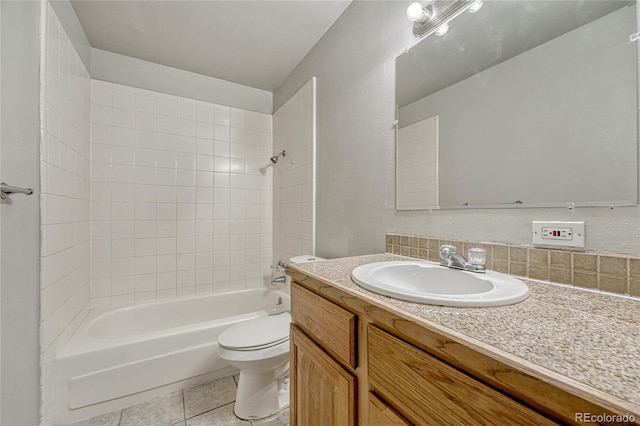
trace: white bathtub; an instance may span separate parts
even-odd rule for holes
[[[141,402],[151,397],[231,374],[235,370],[217,356],[217,338],[223,330],[236,323],[288,309],[288,297],[285,293],[264,289],[249,289],[239,291],[158,302],[106,311],[92,311],[85,322],[55,357],[54,390],[55,424],[67,424]],[[278,304],[279,299],[285,303]]]

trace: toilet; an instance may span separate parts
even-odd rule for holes
[[[289,331],[291,316],[289,312],[282,312],[277,314],[265,316],[242,322],[226,329],[218,338],[218,356],[240,370],[234,412],[237,417],[246,420],[259,419],[273,415],[289,406],[289,364],[290,354]],[[324,259],[313,256],[305,255],[291,258],[289,263],[303,263]]]
[[[289,325],[291,321],[290,313],[286,312],[275,315],[256,318],[233,326],[224,331],[218,338],[218,356],[240,370],[240,375],[234,411],[239,418],[247,420],[267,417],[289,406],[288,376],[289,372]]]

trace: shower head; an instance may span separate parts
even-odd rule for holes
[[[284,157],[286,156],[286,152],[284,149],[283,151],[271,157],[270,159],[273,164],[276,164],[278,161],[279,157]]]

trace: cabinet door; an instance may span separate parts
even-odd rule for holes
[[[291,325],[291,424],[298,426],[350,426],[355,425],[356,378],[342,367],[300,330],[297,326]]]

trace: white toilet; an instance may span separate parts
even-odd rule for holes
[[[291,317],[288,311],[280,314],[252,319],[233,326],[224,331],[218,338],[218,356],[240,370],[240,375],[234,411],[239,418],[247,420],[267,417],[289,406],[288,376],[289,372],[289,325],[291,321]]]
[[[247,420],[265,418],[289,407],[289,330],[291,319],[289,311],[245,321],[226,329],[218,338],[218,356],[240,370],[238,386],[234,411],[239,418]],[[312,256],[297,256],[290,259],[290,263],[301,263],[323,259]]]

